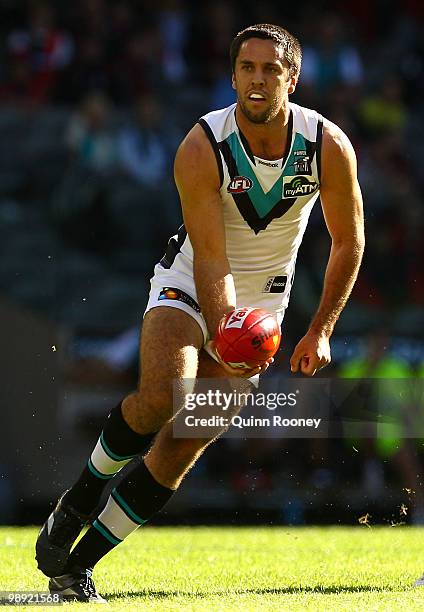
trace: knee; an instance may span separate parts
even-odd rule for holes
[[[172,423],[168,423],[160,431],[156,437],[153,445],[145,458],[146,465],[158,482],[164,486],[174,489],[178,488],[184,476],[195,463],[211,440],[200,439],[174,438],[173,435]]]
[[[166,427],[162,428],[156,439],[154,447],[158,453],[168,457],[173,457],[173,460],[178,463],[189,461],[200,455],[203,451],[213,440],[213,438],[209,439],[193,438],[178,438],[174,437],[172,423],[168,423]]]
[[[142,393],[138,391],[131,394],[125,398],[122,409],[124,417],[128,424],[136,431],[141,434],[150,433],[157,431],[168,421],[172,418],[172,401],[165,394],[157,393],[151,391]]]

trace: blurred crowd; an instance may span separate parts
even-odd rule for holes
[[[169,235],[179,224],[178,202],[172,180],[172,160],[181,137],[202,113],[231,104],[235,100],[230,81],[229,44],[239,30],[255,22],[279,23],[298,36],[303,47],[302,73],[292,101],[316,109],[347,132],[356,149],[366,217],[367,245],[363,266],[345,317],[337,328],[339,335],[349,334],[349,342],[335,339],[336,372],[342,377],[424,377],[424,267],[424,177],[419,160],[424,157],[424,4],[416,0],[403,0],[292,3],[212,0],[200,3],[189,0],[112,0],[55,0],[0,1],[0,113],[11,108],[33,118],[52,108],[65,110],[64,128],[53,136],[65,153],[62,165],[40,195],[49,201],[48,222],[72,249],[107,259],[112,268],[123,262],[124,273],[141,275],[139,268],[128,263],[135,254],[149,263],[141,271],[147,277]],[[320,211],[316,206],[302,247],[292,303],[287,316],[286,344],[300,337],[319,297],[329,245]],[[134,379],[137,360],[138,321],[129,320],[116,336],[91,343],[76,339],[73,349],[86,374],[86,361],[94,358],[115,373],[128,372]],[[423,447],[396,438],[391,448],[364,449],[366,457],[356,475],[373,494],[384,488],[383,464],[388,456],[397,456],[398,478],[412,490],[417,488],[417,448],[421,454]],[[234,444],[232,479],[241,496],[254,479],[257,486],[272,490],[273,457],[266,455],[260,472],[249,477],[253,442],[241,449]],[[329,446],[310,452],[311,466],[303,465],[318,488],[325,489],[337,479],[336,470],[329,470]],[[220,476],[220,455],[212,450],[197,471],[208,465]],[[13,198],[30,198],[35,182],[6,195]],[[418,511],[424,518],[424,501],[419,496]],[[111,252],[120,254],[119,264],[112,261]]]

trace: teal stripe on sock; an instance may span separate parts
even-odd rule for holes
[[[100,437],[100,441],[102,446],[104,450],[109,456],[112,460],[119,461],[128,460],[133,458],[137,455],[122,456],[118,455],[111,450],[106,443],[102,432]]]
[[[109,479],[113,477],[115,475],[113,474],[103,474],[96,469],[91,460],[91,457],[88,461],[88,466],[91,472],[97,477],[101,479]]]
[[[103,528],[103,527],[96,519],[93,524],[93,528],[94,527],[110,542],[115,546],[122,542],[123,541],[117,538],[116,538]]]
[[[142,525],[147,522],[147,519],[143,519],[133,512],[133,511],[128,505],[125,501],[120,495],[115,488],[115,489],[112,490],[112,496],[115,500],[121,507],[125,509],[126,513],[130,516],[133,521],[140,525]]]

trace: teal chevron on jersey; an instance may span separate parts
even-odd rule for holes
[[[216,161],[223,221],[225,228],[225,248],[234,282],[238,304],[254,303],[281,316],[288,304],[297,255],[312,209],[319,196],[323,123],[323,117],[313,109],[308,109],[289,102],[288,111],[286,137],[282,138],[279,149],[285,153],[283,159],[271,161],[254,156],[251,149],[252,142],[241,132],[237,123],[237,104],[210,112],[198,120],[210,144]],[[189,236],[179,233],[170,240],[171,249],[170,256],[163,261],[166,265],[155,272],[157,286],[170,286],[170,281],[161,279],[161,274],[166,279],[175,279],[175,285],[196,298],[196,290],[193,278],[194,252]],[[270,277],[286,276],[288,280],[282,293],[263,292]],[[153,292],[148,309],[158,304]]]
[[[236,132],[232,132],[226,139],[236,163],[239,175],[248,177],[252,182],[253,186],[249,190],[249,197],[258,215],[262,220],[285,196],[283,192],[283,177],[296,174],[296,153],[304,151],[310,154],[308,160],[313,152],[314,143],[310,142],[300,134],[296,133],[293,145],[288,159],[281,174],[268,192],[264,191],[241,145]]]
[[[252,181],[253,185],[249,192],[250,199],[259,217],[264,218],[274,207],[281,199],[282,195],[282,174],[277,180],[269,191],[265,193],[260,184],[253,169],[250,164],[235,132],[232,132],[226,140],[230,148],[238,169],[240,176],[246,176]]]

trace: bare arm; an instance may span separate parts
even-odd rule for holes
[[[212,148],[201,126],[196,125],[190,132],[180,146],[175,159],[175,178],[181,201],[184,221],[194,252],[194,276],[199,304],[206,321],[211,338],[214,338],[219,321],[225,314],[236,308],[236,296],[234,283],[226,253],[225,233],[218,169]]]
[[[211,339],[215,337],[218,325],[222,317],[236,308],[236,294],[234,282],[226,252],[225,230],[220,189],[219,173],[213,150],[201,126],[196,125],[189,133],[178,149],[175,161],[175,179],[181,200],[184,222],[194,251],[194,278],[200,307],[206,322]],[[221,362],[228,375],[249,377],[267,369],[271,359],[265,365],[250,369],[235,369]]]
[[[336,322],[351,292],[359,270],[364,247],[364,230],[362,197],[357,178],[356,156],[349,139],[337,128],[331,124],[323,134],[321,201],[326,224],[332,240],[331,250],[325,276],[322,297],[317,311],[309,328],[317,333],[331,336]]]
[[[326,270],[321,300],[307,333],[297,346],[291,359],[292,371],[297,371],[299,367],[304,374],[311,375],[331,361],[329,341],[338,318],[347,301],[357,276],[364,248],[364,230],[362,197],[357,178],[356,156],[349,140],[339,128],[330,122],[326,122],[323,135],[322,156],[321,201],[326,224],[332,240],[331,250]]]

